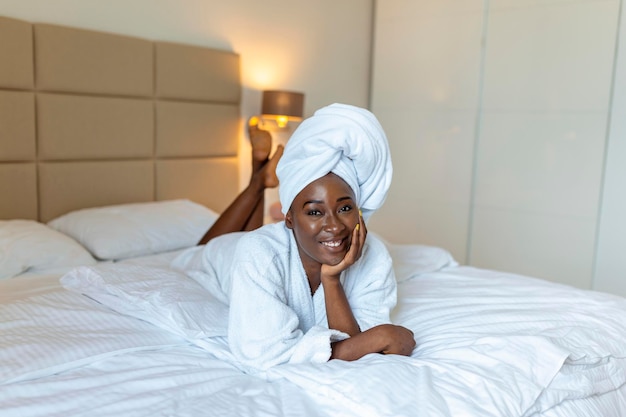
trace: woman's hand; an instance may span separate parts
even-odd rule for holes
[[[387,345],[381,352],[385,354],[395,354],[409,356],[412,352],[416,345],[413,332],[405,327],[391,324],[376,326],[383,333],[383,337]]]
[[[359,211],[359,220],[352,232],[350,248],[348,250],[342,261],[335,265],[329,265],[323,264],[321,268],[321,277],[332,277],[338,279],[341,273],[355,263],[361,256],[367,234],[367,229],[360,210]]]

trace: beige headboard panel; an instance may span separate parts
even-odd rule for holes
[[[46,24],[31,23],[0,16],[0,165],[0,219],[23,218],[46,221],[75,209],[115,204],[181,198],[188,198],[218,211],[222,211],[237,193],[238,183],[237,143],[240,124],[239,104],[241,92],[238,55],[231,52],[164,42],[155,42],[126,36]]]

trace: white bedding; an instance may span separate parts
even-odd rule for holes
[[[426,248],[401,246],[391,252],[403,278],[398,288],[399,300],[393,319],[414,330],[418,346],[411,357],[369,355],[356,362],[332,361],[323,364],[281,365],[259,375],[242,374],[230,356],[225,339],[217,335],[180,332],[179,320],[163,320],[185,304],[165,303],[153,294],[161,284],[181,279],[181,294],[190,289],[188,278],[175,273],[153,274],[151,286],[136,285],[142,274],[160,266],[159,256],[104,266],[128,278],[83,288],[92,298],[61,288],[58,275],[33,275],[0,282],[0,408],[2,416],[156,416],[238,415],[255,416],[535,416],[625,416],[626,352],[626,299],[567,287],[516,275],[446,264],[438,253],[429,265]],[[133,288],[132,297],[147,296],[143,306],[124,296]],[[176,297],[176,285],[169,285],[168,301]],[[168,263],[174,254],[163,255],[163,265]],[[87,275],[73,272],[76,279]]]

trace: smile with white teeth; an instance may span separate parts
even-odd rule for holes
[[[321,241],[322,245],[330,247],[336,247],[340,246],[340,245],[342,241],[340,240],[336,240],[338,241],[332,241],[322,242]]]

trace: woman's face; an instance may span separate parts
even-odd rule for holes
[[[299,248],[299,252],[306,271],[317,270],[322,264],[335,265],[342,260],[350,247],[352,232],[359,220],[359,212],[352,190],[346,182],[337,175],[330,173],[325,176],[313,182],[303,189],[295,198],[285,218],[286,226],[292,230]]]

